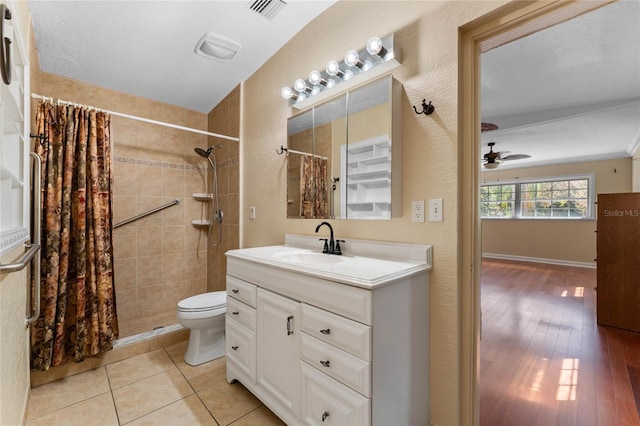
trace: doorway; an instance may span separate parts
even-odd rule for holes
[[[479,207],[479,176],[481,152],[480,120],[480,54],[484,52],[578,16],[605,5],[611,2],[557,2],[552,4],[537,2],[524,4],[517,2],[505,6],[492,14],[461,28],[460,72],[460,150],[462,154],[462,192],[461,214],[463,231],[462,264],[470,266],[462,270],[462,281],[471,285],[462,285],[462,422],[466,424],[479,424],[479,356],[481,325],[480,302],[481,244],[481,231]]]

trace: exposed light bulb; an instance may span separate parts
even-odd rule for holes
[[[353,50],[349,50],[345,55],[344,61],[347,66],[360,68],[361,69],[364,65],[364,64],[360,59],[357,51]]]
[[[292,89],[290,87],[286,86],[281,89],[281,97],[286,100],[292,99],[296,100],[298,99],[298,95],[294,93]]]
[[[332,79],[325,79],[319,71],[315,70],[310,72],[309,77],[309,81],[312,85],[317,86],[323,86],[326,88],[330,88],[335,85],[335,81]],[[314,89],[318,89],[319,92],[319,87],[314,87]]]
[[[326,70],[327,73],[332,76],[343,77],[344,73],[340,68],[338,62],[334,60],[332,60],[327,63]]]
[[[304,80],[302,79],[296,79],[293,86],[296,91],[301,92],[301,93],[306,91],[306,84]]]
[[[369,39],[367,43],[367,52],[371,55],[376,55],[380,57],[380,58],[384,58],[389,51],[383,46],[382,41],[379,37],[374,36]]]
[[[321,84],[323,80],[322,76],[320,72],[316,70],[314,70],[310,72],[309,77],[309,82],[314,85],[316,85]]]

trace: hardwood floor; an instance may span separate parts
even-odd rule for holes
[[[482,318],[483,322],[480,363],[480,422],[481,426],[514,425],[600,425],[612,426],[640,425],[640,333],[596,325],[596,269],[484,259],[482,271]]]

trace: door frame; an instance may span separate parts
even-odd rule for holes
[[[461,345],[460,354],[461,401],[460,414],[461,424],[479,425],[479,378],[481,323],[480,300],[480,281],[482,254],[481,249],[481,226],[479,212],[479,181],[481,140],[480,135],[480,55],[489,50],[609,4],[616,0],[563,0],[547,1],[536,0],[510,2],[490,13],[459,28],[459,95],[458,139],[461,200],[459,215],[461,222],[460,278]]]

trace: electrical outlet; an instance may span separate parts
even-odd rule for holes
[[[425,204],[424,200],[420,200],[416,201],[412,201],[412,222],[424,222],[425,220]]]
[[[256,218],[256,210],[255,206],[251,206],[249,207],[250,219],[253,220]]]
[[[439,199],[429,199],[429,221],[434,222],[439,222],[443,221],[443,201],[440,197]]]

